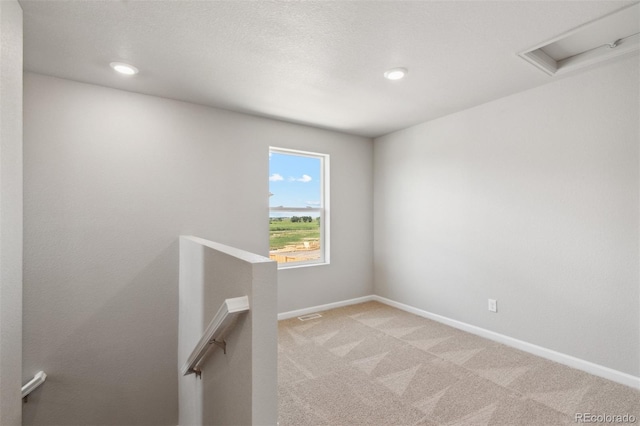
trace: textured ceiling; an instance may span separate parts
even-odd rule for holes
[[[512,1],[506,2],[352,1],[24,1],[25,70],[126,90],[171,98],[367,136],[374,137],[549,82],[551,78],[519,58],[517,53],[584,23],[633,3],[628,1]],[[130,62],[141,70],[135,78],[117,75],[107,65],[114,61]],[[410,70],[405,80],[392,82],[383,79],[384,70],[402,65]]]

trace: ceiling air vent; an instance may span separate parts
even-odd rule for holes
[[[636,3],[576,28],[551,40],[518,54],[524,59],[551,76],[571,71],[638,51],[640,44],[640,4]]]

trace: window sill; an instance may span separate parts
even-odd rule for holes
[[[316,263],[312,263],[290,264],[279,264],[278,266],[278,270],[294,269],[301,268],[320,266],[328,265],[331,263],[327,262],[320,262]]]

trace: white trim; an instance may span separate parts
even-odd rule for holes
[[[278,270],[283,270],[301,268],[319,266],[325,265],[329,265],[329,263],[325,262],[324,262],[319,259],[319,260],[315,261],[303,262],[291,262],[280,264],[278,264]]]
[[[278,320],[283,320],[297,317],[299,316],[328,310],[346,306],[362,303],[374,300],[376,300],[374,295],[369,295],[361,297],[322,305],[291,311],[280,313],[278,315]]]
[[[552,77],[558,70],[558,63],[552,58],[548,56],[545,52],[540,49],[536,49],[536,50],[520,53],[519,56],[527,61],[531,64],[540,69]]]
[[[330,244],[331,235],[330,192],[330,154],[324,154],[322,158],[322,170],[321,193],[322,198],[321,227],[321,242],[323,253],[323,260],[325,264],[330,264],[331,242]]]
[[[432,313],[398,302],[376,295],[371,295],[368,300],[373,300],[399,309],[407,312],[433,320],[450,326],[509,346],[558,363],[631,387],[636,389],[640,389],[640,377],[635,376],[565,354],[517,339],[479,327]]]
[[[326,156],[329,154],[316,152],[308,151],[293,149],[279,147],[273,146],[269,146],[269,152],[279,152],[285,154],[304,156],[313,158],[318,157]]]

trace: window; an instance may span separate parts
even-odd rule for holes
[[[269,155],[269,224],[270,258],[277,261],[280,268],[329,263],[329,216],[328,212],[329,164],[329,155],[276,148],[270,148]]]

